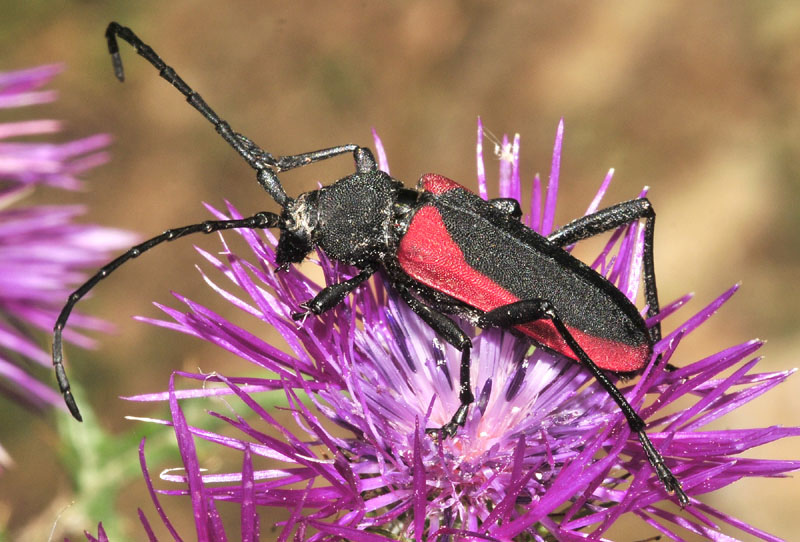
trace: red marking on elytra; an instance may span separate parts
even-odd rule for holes
[[[567,324],[567,329],[591,360],[600,368],[617,372],[630,372],[639,370],[649,361],[650,349],[647,343],[639,345],[630,345],[598,337],[584,332]],[[578,359],[549,320],[540,320],[515,327],[541,344],[572,359]]]
[[[458,188],[469,191],[469,190],[452,180],[437,174],[429,173],[422,176],[419,183],[421,189],[435,195],[439,195],[450,190]]]
[[[421,283],[485,312],[520,300],[517,296],[502,287],[489,277],[477,271],[466,262],[462,250],[449,234],[438,210],[432,206],[425,206],[416,213],[399,245],[397,255],[400,266],[409,276]],[[635,371],[645,365],[650,354],[648,345],[628,345],[594,336],[567,325],[569,331],[591,359],[601,368],[620,372]],[[573,359],[578,359],[549,320],[540,320],[514,327],[544,346]],[[425,189],[433,193],[437,190],[444,191],[460,186],[446,178],[434,175],[423,176]]]

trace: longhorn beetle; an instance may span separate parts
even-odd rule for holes
[[[644,218],[645,222],[643,265],[648,317],[659,313],[653,258],[654,211],[646,198],[627,201],[578,219],[544,237],[522,224],[519,202],[505,197],[486,201],[455,182],[436,174],[422,175],[417,189],[410,189],[378,169],[370,149],[351,144],[290,156],[274,156],[231,128],[182,78],[128,28],[112,22],[105,33],[117,79],[125,80],[116,38],[125,40],[169,81],[255,171],[258,182],[281,207],[282,213],[260,212],[243,219],[209,221],[169,230],[128,250],[105,266],[70,295],[54,326],[53,362],[59,387],[74,418],[81,420],[62,361],[62,331],[75,304],[101,280],[129,260],[162,243],[195,233],[210,233],[231,228],[280,229],[276,255],[280,269],[302,261],[316,246],[332,259],[355,267],[360,271],[350,279],[325,287],[292,316],[299,321],[309,314],[319,315],[335,306],[382,267],[400,298],[445,340],[461,352],[459,407],[445,426],[428,431],[451,438],[465,422],[473,396],[470,383],[470,338],[449,315],[461,315],[480,327],[512,328],[531,338],[536,344],[583,363],[620,408],[633,432],[637,434],[648,459],[667,491],[676,493],[681,507],[690,503],[687,495],[647,436],[644,422],[603,371],[630,372],[646,366],[661,335],[660,323],[648,328],[634,304],[605,278],[564,250],[565,246]],[[278,173],[348,153],[353,155],[356,172],[329,185],[293,198],[287,195],[278,178]]]

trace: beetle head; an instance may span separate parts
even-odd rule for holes
[[[281,236],[277,249],[277,264],[282,265],[300,262],[316,246],[320,247],[330,259],[353,265],[379,260],[386,254],[391,243],[391,229],[395,184],[400,184],[382,171],[372,170],[353,174],[318,190],[302,194],[296,199],[286,203],[282,216]]]
[[[276,252],[276,260],[279,267],[285,267],[292,263],[299,263],[313,250],[312,233],[316,227],[318,216],[317,212],[319,191],[313,191],[302,194],[296,199],[290,199],[285,203],[281,217],[281,233]]]

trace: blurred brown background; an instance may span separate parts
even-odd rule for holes
[[[371,145],[370,128],[377,128],[386,146],[393,175],[413,185],[420,174],[432,170],[471,185],[475,184],[474,135],[477,115],[494,134],[521,132],[523,175],[547,174],[557,119],[566,117],[559,223],[581,214],[609,166],[617,170],[606,204],[632,197],[646,184],[658,214],[656,257],[662,303],[693,290],[697,295],[686,316],[739,280],[744,286],[731,302],[680,349],[679,366],[752,337],[768,338],[760,371],[779,371],[796,366],[800,340],[796,319],[798,303],[800,158],[800,4],[757,0],[746,2],[593,3],[391,2],[49,2],[41,0],[4,4],[0,28],[0,70],[64,61],[68,70],[54,81],[61,100],[34,113],[64,119],[69,138],[102,131],[114,134],[113,162],[89,174],[89,191],[80,194],[38,193],[39,201],[87,202],[89,221],[137,230],[144,236],[208,218],[201,201],[220,205],[225,197],[248,213],[276,207],[256,184],[253,173],[153,69],[123,44],[127,81],[123,86],[114,79],[102,35],[108,21],[116,20],[134,29],[235,127],[275,154],[290,154],[350,142]],[[89,387],[82,399],[102,410],[101,423],[114,431],[132,427],[122,416],[150,412],[113,399],[119,395],[161,390],[173,369],[229,370],[236,362],[203,343],[132,321],[131,315],[158,315],[150,301],[170,302],[172,289],[224,312],[225,305],[206,288],[193,265],[199,261],[188,240],[157,251],[121,270],[80,307],[119,326],[117,334],[101,337],[97,352],[69,351],[71,377]],[[69,483],[49,450],[54,436],[50,423],[22,418],[15,406],[2,407],[2,438],[18,465],[0,479],[0,520],[16,530],[58,502],[68,502]],[[797,540],[799,482],[792,480],[747,480],[702,499],[729,513],[788,540]],[[714,425],[718,428],[800,424],[800,379],[795,379]],[[352,165],[347,158],[282,177],[291,194],[346,173]],[[798,439],[756,450],[757,457],[798,458]],[[150,504],[137,494],[123,499],[126,515]],[[639,532],[617,529],[617,540],[639,540]],[[217,239],[193,239],[194,243],[217,250]]]

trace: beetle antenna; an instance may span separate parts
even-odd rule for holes
[[[372,171],[377,169],[372,153],[366,148],[353,144],[348,144],[296,155],[284,156],[275,156],[261,148],[249,138],[233,130],[225,120],[220,118],[198,93],[194,90],[146,44],[130,29],[115,22],[110,22],[105,34],[115,74],[120,81],[124,81],[124,72],[118,46],[117,36],[131,45],[138,54],[144,58],[159,71],[159,75],[175,87],[186,97],[186,101],[214,126],[217,132],[230,146],[234,148],[257,173],[257,181],[280,206],[285,208],[290,200],[275,173],[289,170],[347,153],[353,153],[357,171],[361,172]]]
[[[289,199],[271,168],[279,168],[279,161],[248,138],[234,131],[226,121],[220,118],[198,93],[194,91],[191,87],[146,44],[130,29],[115,22],[110,22],[105,34],[115,74],[120,81],[124,81],[124,71],[117,41],[117,36],[129,43],[139,55],[144,58],[159,71],[159,75],[175,87],[186,97],[186,101],[196,109],[206,119],[213,124],[218,134],[245,159],[250,166],[257,171],[257,180],[278,204],[285,207]]]
[[[62,333],[70,314],[76,303],[88,293],[99,282],[129,260],[137,257],[144,252],[164,242],[174,240],[195,233],[203,233],[207,234],[222,230],[239,228],[254,229],[262,229],[276,227],[282,223],[279,215],[268,212],[260,212],[250,217],[240,219],[224,220],[213,220],[168,230],[162,234],[136,245],[103,267],[93,276],[71,294],[58,317],[54,327],[53,350],[52,349],[53,363],[59,388],[63,396],[68,409],[75,419],[82,421],[81,415],[73,396],[63,363],[62,340]]]

